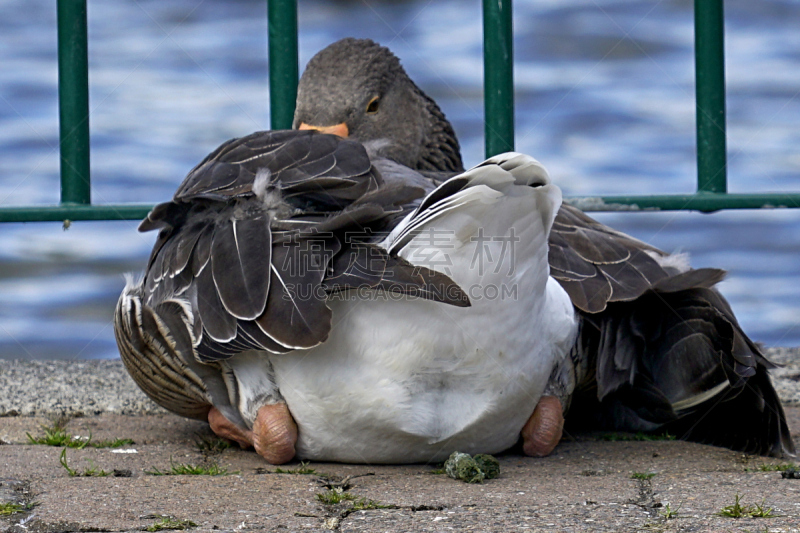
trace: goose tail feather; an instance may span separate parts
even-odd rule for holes
[[[594,369],[593,375],[584,376],[575,395],[568,420],[573,424],[606,430],[634,431],[665,431],[679,439],[721,446],[748,453],[781,457],[795,454],[795,449],[780,401],[768,375],[768,369],[774,367],[741,329],[724,298],[707,284],[674,290],[680,283],[663,283],[665,290],[653,289],[635,301],[611,303],[604,312],[596,314],[582,313],[582,356],[596,359],[588,367]]]

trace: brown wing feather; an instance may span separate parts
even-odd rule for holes
[[[567,292],[576,308],[588,313],[602,312],[610,302],[635,300],[660,281],[670,277],[670,273],[660,266],[651,255],[667,255],[655,248],[603,225],[571,206],[562,205],[557,214],[549,240],[549,259],[552,275]]]
[[[323,342],[327,337],[331,327],[332,313],[326,304],[321,287],[332,256],[339,251],[338,241],[333,239],[310,238],[302,238],[295,234],[293,238],[284,239],[273,246],[270,289],[266,309],[255,321],[263,332],[282,346],[294,349],[311,348]]]
[[[412,209],[425,190],[395,180],[387,187],[361,144],[310,131],[258,132],[223,144],[189,173],[171,202],[157,205],[141,226],[142,230],[161,229],[144,281],[145,305],[154,309],[170,298],[181,298],[191,309],[187,331],[191,332],[195,357],[204,362],[225,359],[251,348],[276,353],[316,346],[327,338],[331,325],[331,312],[326,303],[331,284],[325,277],[347,277],[347,288],[367,286],[458,305],[469,305],[465,294],[445,275],[418,268],[385,253],[364,272],[355,273],[345,267],[400,216]]]
[[[196,279],[197,283],[197,316],[194,320],[199,320],[205,331],[210,337],[219,342],[228,342],[236,338],[236,318],[227,311],[220,298],[213,277],[212,268],[205,268]]]
[[[270,282],[271,238],[268,217],[257,216],[253,218],[225,220],[218,224],[214,233],[211,249],[211,270],[219,297],[226,310],[233,316],[241,320],[252,320],[261,315],[266,305]]]
[[[325,279],[324,284],[327,294],[337,294],[361,287],[398,294],[420,297],[460,307],[466,307],[470,305],[469,297],[454,281],[444,274],[424,267],[415,266],[400,257],[390,255],[381,248],[363,243],[352,243],[348,249],[337,255],[331,266],[329,275]]]

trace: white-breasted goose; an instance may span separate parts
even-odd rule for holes
[[[510,448],[521,436],[526,454],[548,454],[560,439],[563,409],[569,422],[622,430],[665,430],[684,438],[754,453],[778,455],[794,450],[780,403],[766,373],[771,365],[740,329],[727,303],[713,287],[725,274],[717,269],[692,269],[653,247],[611,229],[559,201],[560,194],[539,162],[519,154],[504,154],[464,172],[454,131],[437,105],[412,83],[391,51],[367,40],[343,39],[312,58],[300,82],[295,128],[328,131],[260,132],[225,143],[190,172],[171,202],[157,205],[140,228],[161,230],[143,280],[127,284],[116,309],[115,330],[123,361],[136,382],[159,404],[182,415],[208,420],[216,433],[254,448],[271,463],[297,458],[357,462],[406,462],[440,460],[453,451],[494,453]]]

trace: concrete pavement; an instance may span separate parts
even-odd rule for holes
[[[0,532],[135,531],[193,523],[193,531],[432,531],[741,531],[800,532],[800,479],[785,479],[774,468],[793,461],[749,456],[724,449],[677,441],[607,441],[597,435],[568,435],[549,458],[535,459],[513,454],[500,456],[501,477],[472,486],[436,473],[437,464],[404,466],[313,464],[304,467],[314,473],[279,473],[253,452],[232,448],[212,450],[196,443],[214,439],[206,424],[170,415],[148,401],[127,378],[118,361],[32,362],[0,361],[0,503],[19,504],[20,512],[0,517]],[[91,468],[110,472],[106,477],[71,477],[60,461],[63,448],[28,444],[26,433],[41,437],[57,415],[65,415],[67,433],[100,441],[127,437],[136,443],[118,448],[66,449],[67,466],[79,473]],[[800,357],[795,349],[771,353],[772,358],[790,364],[775,375],[795,440],[800,442],[800,396],[795,396],[800,377]],[[152,475],[178,464],[215,465],[228,471],[228,475]],[[770,517],[729,518],[718,513],[735,504],[737,494],[743,507],[772,509]],[[340,504],[325,503],[319,498],[348,494]],[[284,465],[283,470],[298,470],[299,464]]]

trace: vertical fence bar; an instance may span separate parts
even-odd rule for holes
[[[91,197],[89,152],[90,148],[89,137],[88,57],[86,0],[57,0],[58,33],[60,148],[61,202],[68,204],[91,204]]]
[[[290,129],[296,104],[298,77],[297,7],[296,0],[268,0],[269,68],[270,104],[271,129]]]
[[[485,120],[485,151],[487,157],[514,149],[514,102],[512,0],[483,0],[484,54],[484,98]]]
[[[723,0],[695,0],[694,6],[695,24],[696,118],[697,136],[698,192],[727,193],[726,167],[726,130],[724,48],[724,23]]]

